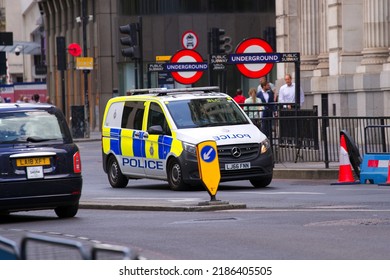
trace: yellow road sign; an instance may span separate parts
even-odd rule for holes
[[[199,173],[202,181],[211,196],[215,196],[219,185],[221,175],[220,174],[220,170],[217,150],[217,146],[215,141],[205,141],[197,144],[197,152]]]
[[[80,70],[84,70],[87,69],[92,70],[93,68],[93,57],[76,57],[76,69]]]
[[[157,62],[162,61],[169,61],[171,58],[171,56],[167,55],[163,56],[156,56],[156,60]]]

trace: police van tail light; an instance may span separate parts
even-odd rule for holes
[[[260,146],[261,152],[261,154],[265,153],[270,147],[270,143],[269,139],[266,139],[260,143],[261,147]]]
[[[73,169],[74,173],[81,173],[81,159],[80,154],[81,153],[77,152],[73,155]]]
[[[184,142],[182,142],[183,148],[186,152],[193,154],[196,154],[196,147],[195,145]]]

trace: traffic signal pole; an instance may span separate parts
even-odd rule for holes
[[[144,87],[143,64],[143,46],[142,27],[142,18],[140,15],[138,18],[139,22],[138,23],[138,37],[139,49],[139,53],[140,53],[138,61],[139,63],[139,68],[140,84],[140,88],[142,88]]]
[[[88,78],[89,70],[84,69],[86,70],[83,70],[84,76],[84,124],[85,122],[84,129],[84,137],[89,139],[90,135],[90,128],[89,121],[90,123],[89,113],[89,109]],[[83,43],[83,56],[86,57],[88,56],[87,49],[87,26],[89,19],[88,15],[87,14],[87,0],[82,0],[82,21]]]

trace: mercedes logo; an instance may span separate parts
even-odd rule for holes
[[[240,148],[236,147],[234,147],[231,149],[231,153],[233,157],[237,158],[241,156],[241,152]]]

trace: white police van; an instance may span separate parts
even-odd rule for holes
[[[127,186],[129,179],[145,178],[167,180],[172,190],[183,190],[192,185],[197,185],[201,184],[196,153],[196,144],[208,140],[216,140],[221,176],[221,181],[249,180],[254,187],[265,187],[272,182],[274,163],[269,141],[263,133],[254,125],[246,114],[229,95],[219,92],[218,87],[204,87],[202,88],[168,89],[154,89],[134,90],[130,96],[115,97],[109,100],[106,106],[102,126],[102,141],[103,169],[107,173],[109,182],[113,188],[122,188]]]

